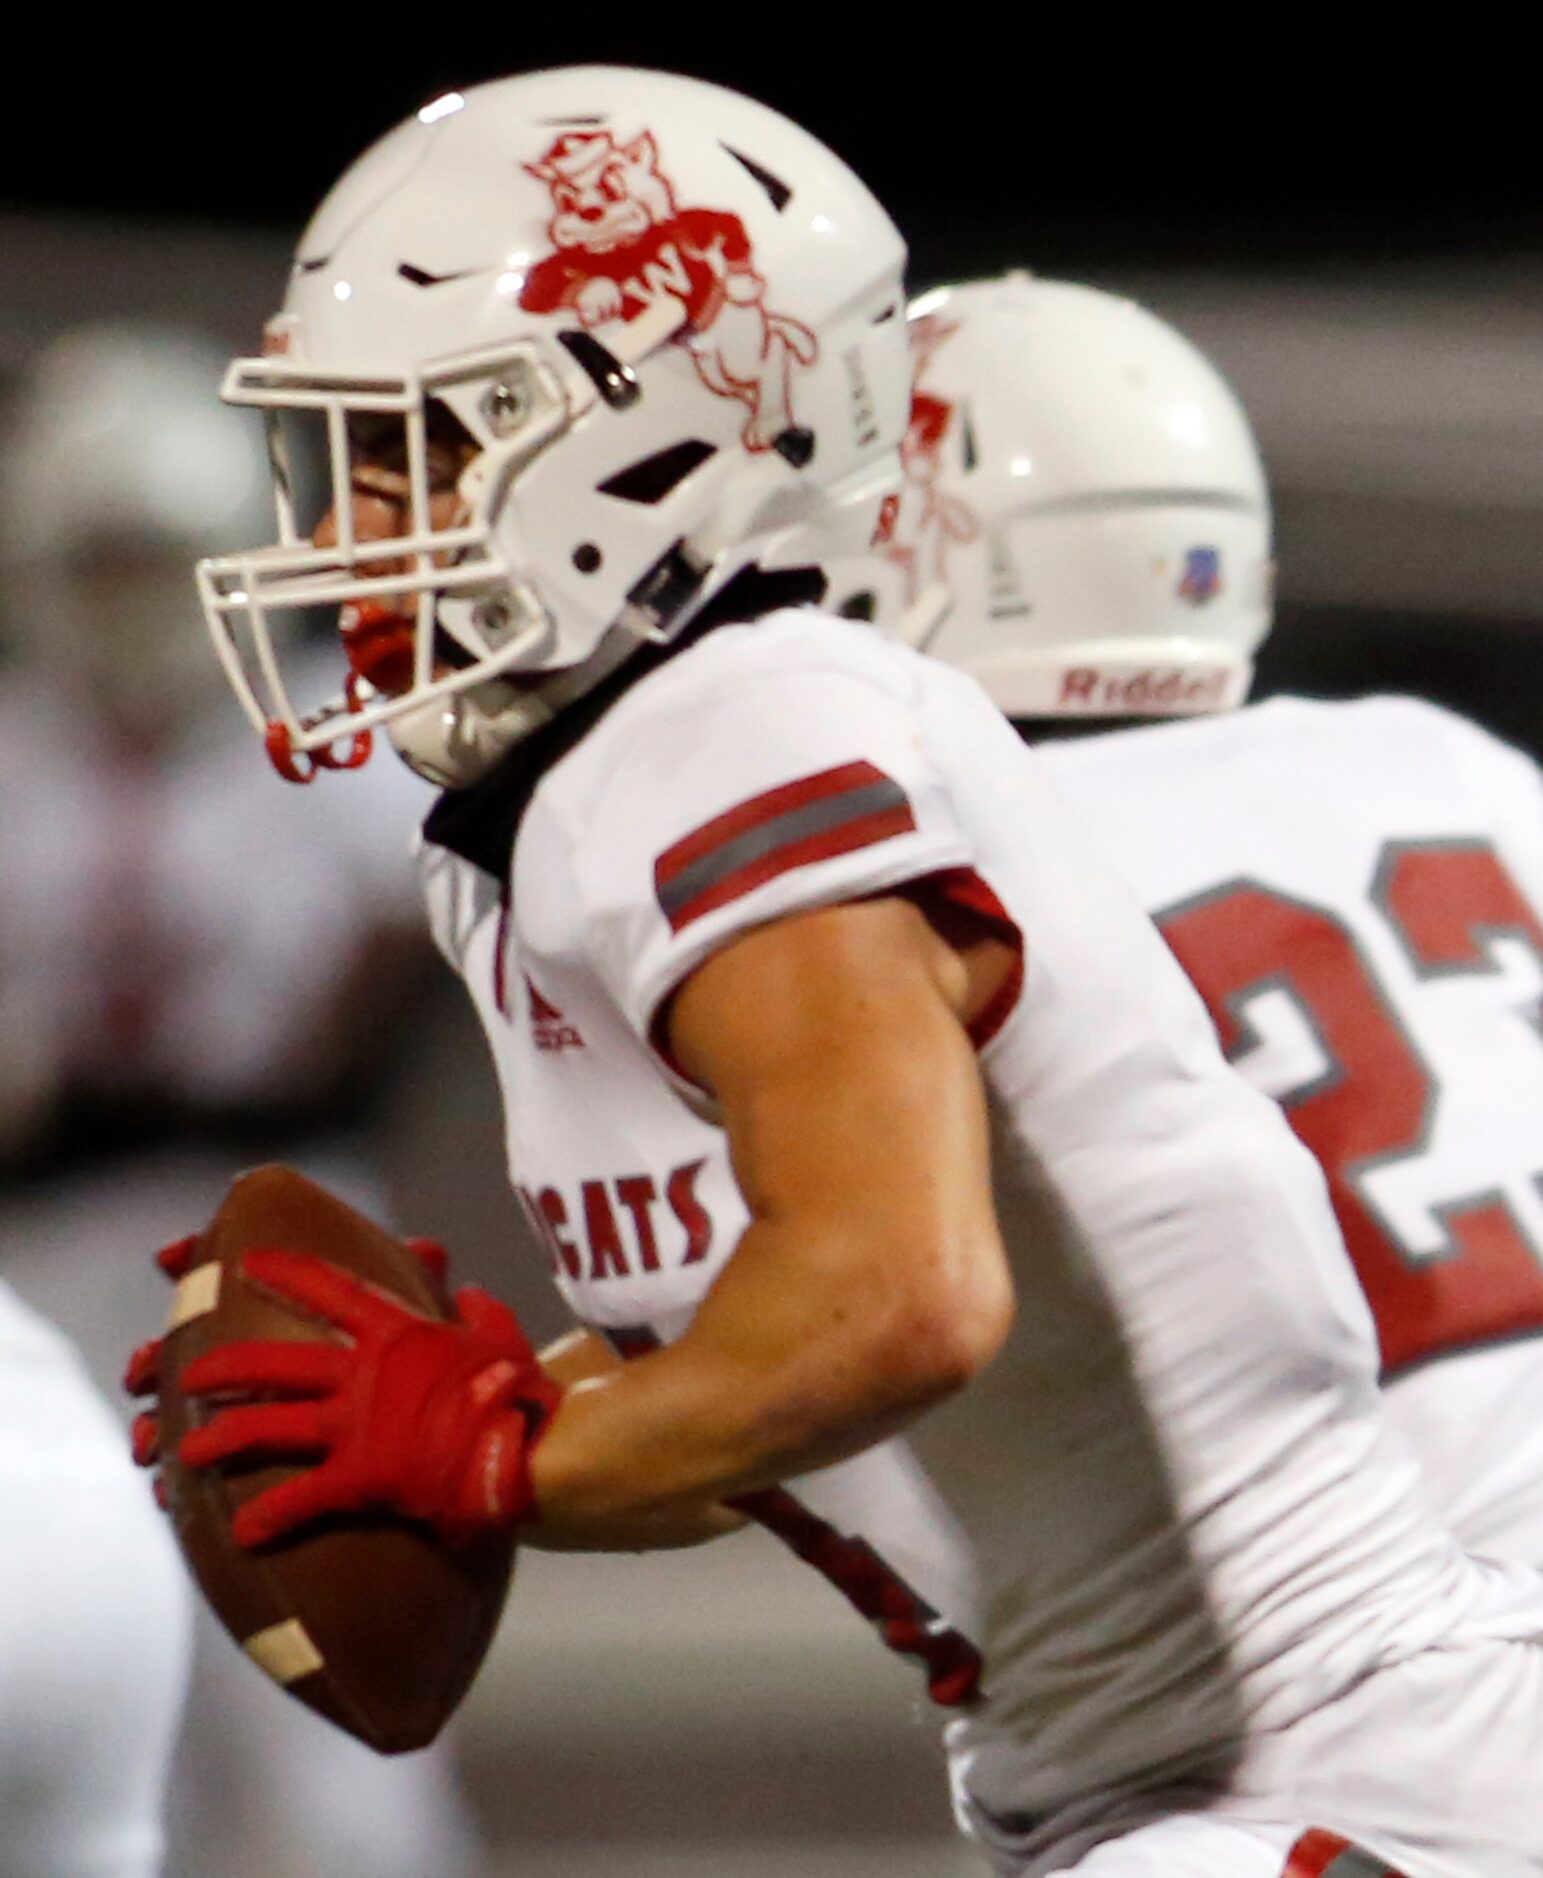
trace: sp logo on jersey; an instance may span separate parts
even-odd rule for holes
[[[534,266],[520,295],[520,307],[539,314],[571,308],[586,328],[617,318],[629,322],[664,295],[680,301],[688,324],[680,340],[691,351],[700,380],[717,395],[736,399],[748,409],[742,440],[752,452],[771,448],[782,434],[797,427],[791,400],[794,365],[809,366],[819,354],[816,336],[799,321],[768,310],[749,238],[740,218],[729,211],[677,207],[670,183],[660,169],[654,137],[647,131],[619,145],[608,130],[562,133],[526,171],[549,188],[554,211],[546,229],[556,251]]]
[[[565,1049],[583,1047],[583,1039],[577,1028],[566,1020],[561,1013],[538,989],[528,975],[524,973],[532,1034],[537,1049],[544,1052],[559,1052]]]
[[[1215,598],[1222,589],[1221,559],[1220,550],[1209,546],[1199,546],[1187,550],[1183,571],[1176,590],[1179,597],[1198,607]]]

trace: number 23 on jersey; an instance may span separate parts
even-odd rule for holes
[[[1419,1174],[1445,1097],[1439,1075],[1411,1039],[1384,984],[1346,924],[1332,912],[1249,879],[1236,879],[1156,916],[1164,937],[1205,1001],[1228,1056],[1281,1103],[1294,1130],[1324,1168],[1339,1223],[1378,1327],[1385,1374],[1451,1351],[1543,1329],[1543,1238],[1524,1216],[1543,1190],[1543,1125],[1538,1130],[1537,1167],[1499,1169],[1483,1189],[1424,1195],[1418,1210],[1395,1203],[1402,1173]],[[1497,940],[1521,944],[1543,972],[1543,924],[1486,840],[1387,843],[1369,889],[1375,914],[1389,926],[1419,982],[1498,972]],[[1263,999],[1288,997],[1317,1046],[1311,1072],[1264,1074]],[[1530,1046],[1543,1052],[1534,1014],[1516,1014],[1534,1030]]]

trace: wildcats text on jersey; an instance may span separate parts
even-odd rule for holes
[[[705,1160],[697,1159],[677,1166],[658,1182],[645,1172],[610,1179],[584,1179],[574,1196],[551,1184],[534,1191],[520,1186],[518,1194],[547,1253],[553,1272],[574,1281],[596,1281],[700,1264],[715,1241],[714,1222],[696,1188]],[[631,1232],[625,1239],[619,1222],[623,1216],[629,1217]]]
[[[870,762],[856,761],[817,773],[754,796],[716,817],[671,846],[655,861],[654,880],[659,903],[674,932],[789,870],[837,856],[917,829],[910,802],[900,785]]]

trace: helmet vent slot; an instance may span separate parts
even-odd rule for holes
[[[591,333],[577,329],[567,329],[559,333],[558,339],[575,361],[586,373],[605,402],[611,409],[625,409],[635,403],[642,392],[634,373]]]
[[[412,284],[421,287],[431,287],[467,278],[469,274],[478,270],[461,270],[439,275],[405,261],[398,264],[397,274]]]
[[[710,568],[694,558],[684,539],[678,539],[635,585],[627,596],[629,609],[640,615],[641,637],[668,637],[676,621],[704,584]]]
[[[804,469],[815,453],[816,441],[814,433],[809,427],[795,426],[784,430],[773,441],[773,448],[795,469]]]
[[[966,403],[961,410],[961,439],[963,468],[967,471],[972,471],[978,466],[979,456],[977,443],[970,406]]]
[[[647,505],[657,504],[673,491],[692,473],[716,453],[715,446],[698,439],[686,439],[635,462],[599,484],[599,492],[625,501]]]
[[[783,211],[792,194],[792,190],[789,185],[741,152],[726,144],[721,144],[721,148],[744,168],[762,188],[778,214]]]

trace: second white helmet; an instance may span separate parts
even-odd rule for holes
[[[1095,289],[1016,274],[936,290],[912,303],[909,322],[915,372],[911,421],[903,449],[905,484],[884,551],[905,576],[913,636],[936,655],[972,673],[1011,717],[1185,714],[1229,708],[1243,700],[1251,679],[1253,654],[1269,629],[1272,600],[1271,519],[1266,479],[1249,422],[1229,385],[1195,347],[1142,306]]]

